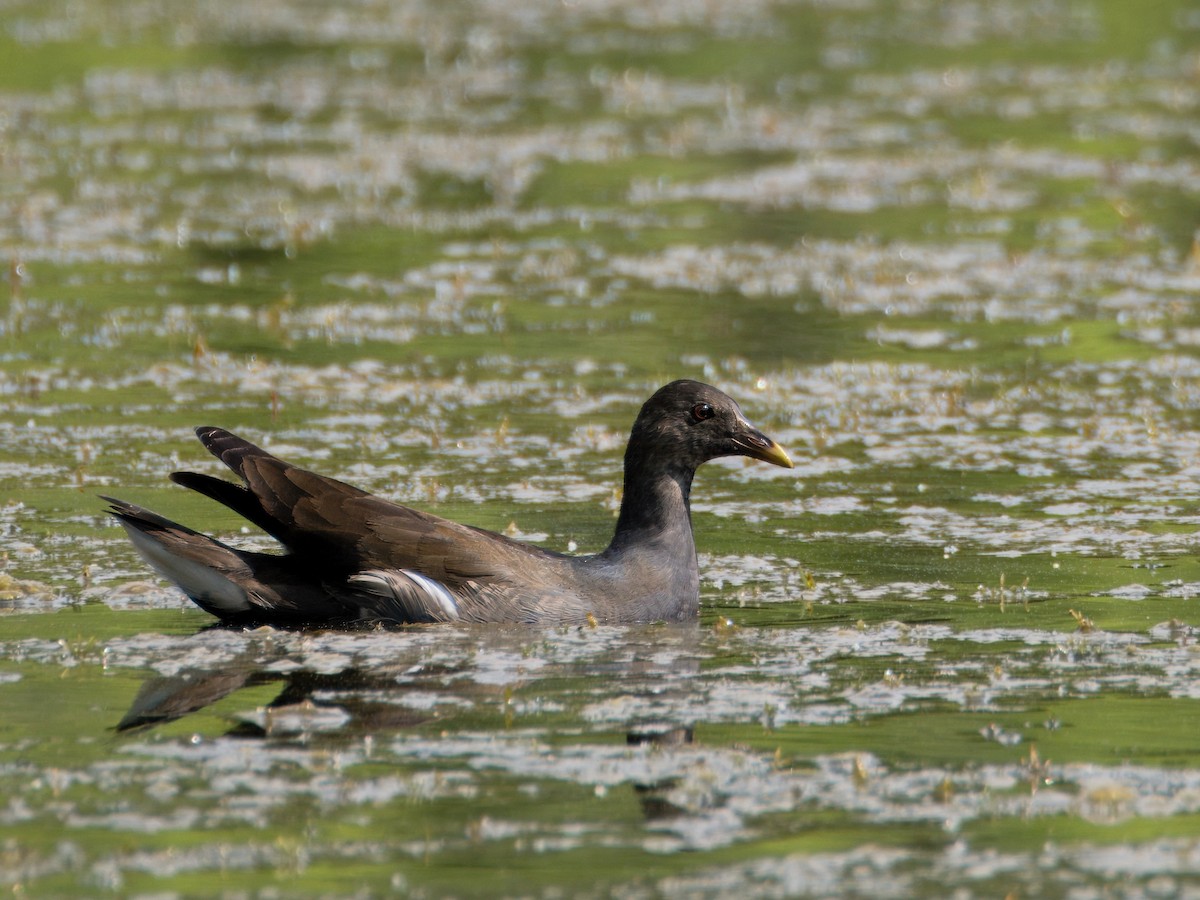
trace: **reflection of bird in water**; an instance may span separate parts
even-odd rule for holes
[[[116,727],[118,733],[165,724],[204,709],[241,689],[278,682],[282,683],[281,692],[267,705],[267,710],[340,709],[346,714],[339,719],[356,730],[369,731],[410,727],[427,721],[432,717],[430,713],[380,701],[373,702],[362,695],[373,690],[396,689],[396,681],[385,673],[373,677],[355,668],[332,674],[296,671],[285,674],[249,665],[236,665],[226,670],[153,678],[144,682],[129,709]],[[274,731],[274,720],[268,715],[263,724],[241,718],[229,734],[246,737],[267,737]]]
[[[115,729],[125,731],[165,724],[207,708],[241,689],[277,684],[280,693],[265,706],[269,711],[312,709],[341,710],[343,722],[331,731],[387,730],[467,713],[477,722],[481,710],[503,710],[503,716],[520,715],[524,696],[531,699],[535,713],[542,703],[578,702],[581,697],[598,704],[605,722],[659,721],[675,704],[686,703],[700,670],[707,632],[695,624],[537,630],[520,628],[464,627],[447,630],[412,629],[343,635],[271,630],[246,633],[238,656],[221,665],[146,680]],[[181,639],[161,662],[196,657],[207,638],[202,634]],[[263,729],[283,733],[283,718],[271,717]],[[256,693],[253,705],[262,705],[262,693]]]
[[[291,552],[281,555],[238,550],[132,504],[110,498],[111,509],[145,559],[201,607],[227,622],[291,624],[372,621],[403,623],[451,621],[562,624],[686,621],[697,617],[699,578],[690,517],[690,491],[696,467],[719,456],[741,455],[790,468],[792,463],[782,448],[751,425],[731,398],[709,385],[683,380],[662,387],[645,403],[634,425],[625,456],[624,494],[614,535],[608,549],[593,556],[568,556],[395,504],[333,479],[298,468],[220,428],[205,427],[196,431],[204,445],[243,480],[241,485],[203,474],[178,472],[171,479],[223,503],[279,540]]]
[[[514,649],[528,644],[511,640],[522,631],[482,635],[474,655],[464,655],[459,663],[424,661],[415,667],[411,660],[425,651],[407,644],[403,633],[361,636],[368,641],[386,640],[398,648],[397,663],[371,667],[351,666],[333,673],[288,667],[289,655],[275,650],[247,656],[222,668],[147,679],[115,730],[129,734],[166,724],[201,711],[243,690],[278,684],[279,694],[257,711],[233,715],[226,736],[286,745],[319,737],[339,741],[348,736],[379,735],[429,726],[455,733],[455,716],[466,716],[468,732],[490,727],[480,711],[509,710],[524,692],[544,700],[547,684],[576,698],[585,690],[594,695],[597,682],[613,686],[612,727],[625,729],[627,745],[656,755],[690,747],[694,740],[691,726],[645,714],[647,709],[682,697],[700,671],[697,654],[702,633],[697,627],[654,627],[611,630],[611,650],[588,659],[571,659],[537,666],[529,679],[502,683],[480,679],[489,651],[496,657],[509,657]],[[640,781],[635,775],[629,781],[647,820],[662,821],[692,815],[696,812],[676,802],[681,779],[674,776]],[[417,709],[404,704],[411,691],[426,699],[437,693],[447,702]],[[629,710],[629,724],[620,726],[617,708]],[[605,739],[597,747],[611,747]],[[587,628],[575,632],[592,634]]]
[[[627,744],[634,746],[676,747],[690,745],[695,741],[693,727],[676,725],[668,722],[641,723],[630,729],[626,736]],[[687,811],[670,800],[669,793],[678,783],[678,778],[670,778],[650,783],[637,783],[633,785],[644,815],[648,820],[667,819],[685,815]]]

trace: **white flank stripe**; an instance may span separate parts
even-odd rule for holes
[[[398,570],[411,580],[436,602],[446,617],[452,619],[458,619],[458,612],[456,600],[446,587],[439,582],[412,570],[402,569]]]

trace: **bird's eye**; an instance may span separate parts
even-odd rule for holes
[[[691,409],[691,415],[696,422],[704,421],[712,418],[715,413],[714,409],[709,403],[698,403]]]

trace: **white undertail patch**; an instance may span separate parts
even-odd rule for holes
[[[132,525],[121,522],[135,548],[152,569],[175,584],[200,606],[230,614],[249,611],[252,607],[246,591],[212,568],[174,555],[160,542]]]

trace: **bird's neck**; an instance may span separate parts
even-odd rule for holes
[[[592,559],[627,595],[629,602],[642,603],[654,619],[676,621],[695,618],[699,600],[699,574],[690,518],[689,498],[694,470],[689,468],[670,468],[646,461],[646,455],[630,452],[626,456],[624,491],[616,529],[608,549]]]
[[[623,497],[610,552],[619,552],[633,546],[666,543],[680,553],[685,553],[694,561],[695,555],[690,516],[690,491],[695,470],[683,467],[666,467],[649,463],[632,452],[626,456]]]

